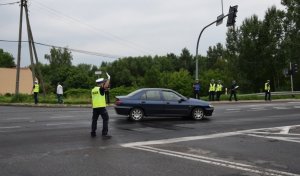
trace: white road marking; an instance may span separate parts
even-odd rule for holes
[[[255,134],[260,135],[260,134],[269,135],[282,135],[282,133],[277,133],[263,132],[251,132],[251,134]],[[286,137],[286,135],[291,136],[300,136],[300,134],[299,134],[287,133],[289,134],[284,134]]]
[[[22,117],[18,117],[20,118],[17,117],[15,118],[8,118],[4,120],[28,120],[32,118]]]
[[[183,142],[197,140],[208,139],[221,137],[225,137],[232,136],[240,134],[239,132],[230,132],[226,133],[220,133],[207,135],[199,136],[194,136],[184,137],[176,138],[166,139],[150,141],[134,142],[133,143],[121,144],[121,146],[126,147],[142,146],[147,145],[167,144],[172,143]]]
[[[90,122],[71,122],[67,123],[68,122],[64,123],[49,123],[45,125],[48,126],[54,126],[69,125],[79,125],[86,124],[90,124]]]
[[[300,108],[300,106],[294,106],[294,108],[298,108],[296,109]]]
[[[289,107],[273,107],[274,109],[281,110],[292,109]]]
[[[73,116],[53,116],[49,118],[53,119],[57,119],[70,118],[75,117]]]
[[[55,126],[66,125],[75,124],[73,123],[49,123],[51,124],[46,124],[46,126]]]
[[[265,136],[264,134],[264,136],[253,134],[247,134],[245,135],[256,137],[271,139],[279,140],[289,142],[300,143],[300,139],[298,138],[283,137],[269,136]]]
[[[278,133],[283,134],[288,134],[290,130],[291,127],[289,126],[282,128],[280,132]]]
[[[240,111],[242,109],[236,109],[238,108],[234,109],[225,109],[228,111]]]
[[[295,104],[300,104],[300,101],[295,101],[297,102],[288,102],[286,103]]]
[[[3,127],[0,127],[0,129],[8,129],[21,128],[21,126],[7,126]]]
[[[146,146],[136,146],[134,147],[130,147],[130,148],[142,150],[155,153],[171,156],[201,162],[229,168],[234,169],[245,171],[262,175],[279,176],[300,176],[300,175],[297,174],[280,171],[269,169],[262,168],[247,164],[240,163],[228,161],[210,157],[197,155],[190,154],[186,153],[178,152],[167,150],[157,148]]]
[[[244,164],[210,157],[191,154],[167,150],[151,147],[149,145],[167,144],[171,143],[182,142],[197,140],[215,138],[232,136],[237,135],[246,135],[256,137],[268,138],[290,142],[300,143],[300,138],[296,137],[268,136],[265,135],[272,134],[289,135],[289,130],[292,128],[300,127],[300,125],[296,125],[292,126],[287,126],[266,128],[254,129],[223,133],[221,133],[199,136],[195,136],[176,138],[149,141],[135,142],[131,143],[121,144],[121,146],[136,149],[162,154],[170,156],[182,158],[214,165],[235,169],[244,171],[254,173],[261,175],[282,176],[300,176],[299,174],[290,173],[276,170],[263,168],[247,164]],[[261,135],[258,133],[262,133]]]
[[[281,130],[289,127],[290,128],[300,127],[300,125],[294,125],[292,126],[273,127],[268,128],[264,128],[245,130],[237,131],[233,132],[219,133],[206,135],[196,136],[192,136],[176,138],[165,139],[149,141],[134,142],[130,143],[121,144],[121,146],[126,147],[142,146],[147,145],[167,144],[171,143],[184,142],[198,140],[215,138],[226,137],[244,134],[247,134],[260,131],[276,130],[281,131]]]
[[[256,108],[249,108],[251,109],[246,111],[259,111],[268,110],[263,107],[258,107]]]

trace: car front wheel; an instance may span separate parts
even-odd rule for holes
[[[138,121],[142,120],[143,116],[144,118],[144,113],[142,109],[138,108],[133,108],[130,112],[129,116],[130,120],[134,121]]]
[[[195,120],[202,120],[204,117],[204,113],[203,109],[199,108],[194,108],[192,112],[192,118]]]

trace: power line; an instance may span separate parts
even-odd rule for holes
[[[85,23],[78,19],[64,14],[56,10],[51,8],[44,4],[38,1],[35,1],[39,6],[45,9],[49,12],[57,16],[63,17],[67,19],[69,19],[69,21],[79,23],[77,24],[83,25],[87,27],[89,28],[87,29],[92,29],[93,31],[98,32],[104,33],[110,37],[108,38],[112,38],[111,39],[119,41],[131,48],[147,54],[151,54],[150,53],[136,44],[130,41],[123,39],[122,38],[117,36],[113,34],[102,30],[91,25],[87,23]]]
[[[48,44],[37,42],[32,42],[38,45],[49,47],[57,48],[62,49],[67,49],[67,50],[79,53],[90,55],[99,56],[108,58],[117,59],[125,56],[120,56],[116,55],[108,54],[96,52],[83,50],[71,48],[58,46]],[[8,40],[4,40],[0,39],[0,42],[4,42],[15,43],[19,41]],[[27,41],[20,41],[23,42],[29,42]]]
[[[0,3],[0,6],[8,5],[12,5],[20,3],[20,1],[15,1],[17,2],[4,3]]]

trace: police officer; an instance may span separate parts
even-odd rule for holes
[[[31,94],[33,91],[34,95],[34,100],[35,104],[38,104],[38,100],[39,86],[38,81],[35,81],[32,89]]]
[[[219,81],[218,79],[218,82],[216,86],[216,100],[219,101],[220,101],[220,95],[222,94],[223,86],[220,79]]]
[[[198,79],[197,78],[194,84],[193,83],[194,94],[194,98],[199,99],[200,99],[200,84]]]
[[[270,102],[271,100],[271,93],[270,88],[271,90],[270,85],[270,80],[266,80],[268,81],[266,82],[264,87],[265,93],[265,101],[269,100]]]
[[[108,135],[108,126],[109,116],[106,109],[105,89],[107,89],[109,85],[110,81],[110,75],[107,73],[106,72],[107,78],[106,82],[103,77],[96,80],[97,86],[94,87],[91,92],[92,96],[92,102],[93,112],[91,130],[91,137],[95,137],[96,136],[97,124],[98,118],[100,114],[103,120],[102,136],[106,138],[110,138],[111,136]]]
[[[237,90],[239,87],[234,79],[232,82],[232,84],[230,88],[230,96],[229,101],[232,101],[232,96],[234,96],[235,101],[237,101],[237,97],[236,94]]]
[[[214,83],[214,79],[212,79],[210,83],[209,90],[209,101],[214,101],[215,92],[216,90],[216,84]]]

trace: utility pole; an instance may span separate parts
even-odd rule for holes
[[[30,57],[31,64],[32,78],[34,82],[36,78],[35,68],[38,72],[38,73],[41,83],[43,91],[43,95],[45,96],[45,88],[42,75],[40,70],[38,66],[38,59],[36,50],[34,42],[31,28],[29,18],[28,11],[27,0],[21,0],[20,13],[20,21],[19,34],[18,53],[17,67],[16,82],[16,88],[15,93],[17,97],[19,94],[19,87],[20,71],[21,51],[22,35],[22,31],[23,11],[23,6],[25,10],[26,19],[27,29],[28,40]],[[35,57],[36,65],[34,62],[34,58],[32,57]]]
[[[18,98],[19,92],[19,85],[20,73],[20,69],[21,53],[21,48],[22,32],[22,24],[23,12],[23,8],[24,0],[21,0],[20,11],[20,15],[19,32],[18,49],[17,61],[16,74],[16,83],[15,94]]]
[[[26,19],[27,29],[28,33],[27,31],[28,39],[29,50],[30,56],[31,65],[32,77],[32,78],[34,82],[36,78],[35,76],[36,74],[35,73],[33,55],[32,47],[33,43],[31,39],[31,36],[29,31],[30,29],[29,19],[27,5],[27,0],[25,0],[24,6],[25,10]]]
[[[25,6],[24,4],[25,11],[27,22],[27,29],[29,41],[29,47],[31,59],[33,64],[32,65],[32,72],[35,76],[35,67],[38,72],[38,73],[40,80],[43,91],[43,95],[45,98],[45,92],[46,94],[45,87],[43,80],[43,77],[40,69],[38,65],[38,58],[34,41],[33,37],[30,23],[29,18],[28,11],[27,0],[25,0]],[[33,50],[35,58],[36,64],[34,64],[32,53],[32,49]],[[35,77],[32,78],[35,79]]]

